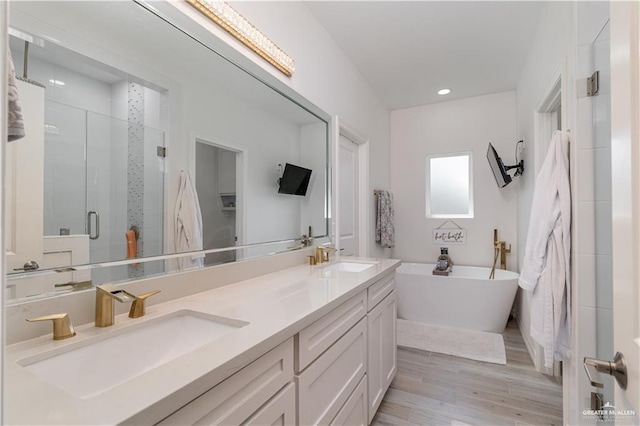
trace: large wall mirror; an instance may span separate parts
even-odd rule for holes
[[[247,72],[216,52],[202,27],[168,2],[158,9],[133,2],[33,2],[11,2],[9,43],[17,75],[25,78],[18,83],[27,137],[7,145],[6,221],[9,299],[19,300],[87,288],[106,282],[118,282],[165,273],[185,266],[183,261],[168,261],[161,256],[193,249],[179,242],[178,197],[187,208],[196,201],[201,209],[204,256],[196,255],[187,257],[205,267],[255,257],[297,247],[293,241],[311,232],[316,239],[328,236],[329,201],[328,115],[295,93],[270,85],[274,77]],[[289,164],[312,171],[305,195],[279,193],[279,181]],[[189,174],[195,192],[180,191],[182,175]],[[191,226],[188,212],[181,219]],[[181,17],[177,24],[171,17]]]

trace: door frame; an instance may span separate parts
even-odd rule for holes
[[[246,198],[245,183],[248,179],[248,152],[243,146],[209,135],[199,132],[190,131],[189,158],[189,169],[195,186],[196,183],[196,145],[198,142],[237,153],[236,174],[236,227],[237,245],[243,245],[246,233]],[[236,253],[239,261],[243,256],[242,250],[237,250]]]
[[[8,63],[7,59],[8,43],[0,43],[0,124],[0,139],[3,143],[0,144],[0,181],[4,186],[5,160],[6,162],[5,154],[7,135],[7,130],[6,121],[8,104],[7,99],[7,67]],[[5,206],[5,191],[3,188],[0,192],[0,249],[2,254],[0,256],[0,271],[2,283],[2,289],[5,289],[6,283],[6,269],[7,263],[5,253],[5,214],[4,210]],[[4,379],[4,368],[6,341],[6,335],[5,328],[6,322],[5,291],[0,291],[0,378]],[[9,1],[0,2],[0,31],[6,34],[8,29],[9,9]],[[5,381],[0,379],[0,424],[4,424],[4,395]]]
[[[340,186],[339,178],[338,161],[340,142],[341,135],[355,143],[357,147],[358,167],[358,206],[358,257],[369,257],[369,225],[370,221],[369,216],[370,211],[369,164],[369,159],[370,141],[342,119],[338,116],[335,116],[333,121],[334,125],[333,134],[334,132],[333,151],[334,154],[332,171],[333,185],[332,197],[335,210],[333,217],[334,231],[334,244],[339,253],[340,222],[339,217],[340,207],[338,193]]]

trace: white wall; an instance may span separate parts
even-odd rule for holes
[[[493,230],[498,229],[500,239],[512,245],[512,253],[507,256],[507,268],[515,271],[518,248],[516,237],[516,186],[515,182],[502,189],[497,186],[486,157],[488,142],[492,143],[505,163],[509,165],[515,164],[514,155],[518,135],[516,131],[516,92],[494,94],[398,110],[391,112],[391,138],[393,149],[391,155],[391,189],[394,193],[396,226],[396,245],[391,255],[404,261],[434,263],[440,253],[440,246],[432,243],[432,230],[443,224],[447,219],[427,219],[425,213],[425,201],[426,193],[425,168],[428,155],[471,151],[473,159],[474,218],[452,219],[467,231],[467,243],[463,245],[449,245],[449,253],[455,264],[491,267],[493,259]],[[456,227],[449,223],[445,227]]]
[[[522,268],[524,250],[527,234],[535,180],[535,170],[539,169],[539,165],[535,164],[535,152],[534,113],[550,89],[557,75],[562,71],[564,64],[567,64],[568,73],[571,73],[574,13],[574,5],[569,2],[549,2],[542,16],[518,84],[517,119],[518,135],[526,142],[523,156],[525,163],[525,173],[517,182],[518,196],[517,216],[518,220],[517,239],[521,249],[518,256],[518,269]],[[520,291],[516,303],[520,328],[535,364],[540,368],[541,348],[532,341],[529,330],[530,324],[529,295]],[[564,120],[571,122],[573,111],[570,105],[564,105]],[[571,79],[567,86],[574,84]],[[568,103],[568,99],[563,98],[563,102]],[[572,87],[565,87],[566,91]]]

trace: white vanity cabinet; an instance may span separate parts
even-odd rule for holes
[[[272,424],[295,425],[295,385],[293,381],[293,337],[268,352],[239,371],[161,421],[158,425],[238,425],[242,424],[257,425]]]
[[[395,273],[386,275],[363,291],[300,332],[295,338],[295,377],[298,395],[298,425],[369,425],[396,373],[396,308]]]
[[[370,304],[367,316],[368,334],[368,366],[367,370],[368,388],[368,423],[371,422],[382,400],[396,373],[397,357],[396,321],[397,315],[394,274],[381,280],[369,288],[369,300],[382,300],[377,304]]]
[[[296,337],[296,374],[295,378],[298,392],[298,424],[305,425],[331,424],[343,408],[365,377],[366,369],[367,336],[366,309],[366,291],[363,291],[300,332]]]

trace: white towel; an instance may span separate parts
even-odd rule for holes
[[[395,246],[394,214],[393,199],[393,195],[387,191],[377,191],[377,207],[376,222],[375,241],[385,248],[391,248]]]
[[[191,180],[189,173],[185,171],[181,171],[180,176],[180,185],[175,210],[175,240],[176,252],[185,252],[203,250],[203,229],[201,212],[199,202],[195,188]],[[197,254],[192,256],[186,256],[179,258],[179,265],[181,270],[202,267],[203,263],[204,254]]]
[[[8,102],[8,118],[7,125],[8,143],[24,137],[25,136],[25,132],[22,112],[19,100],[18,91],[16,83],[15,70],[10,50],[7,48],[8,76],[8,84],[7,88]]]
[[[525,290],[531,292],[531,337],[544,347],[545,367],[552,367],[554,361],[568,356],[570,351],[569,335],[570,317],[570,244],[571,208],[568,153],[569,141],[567,132],[556,131],[553,135],[544,163],[536,179],[530,220],[523,265],[518,284]]]

